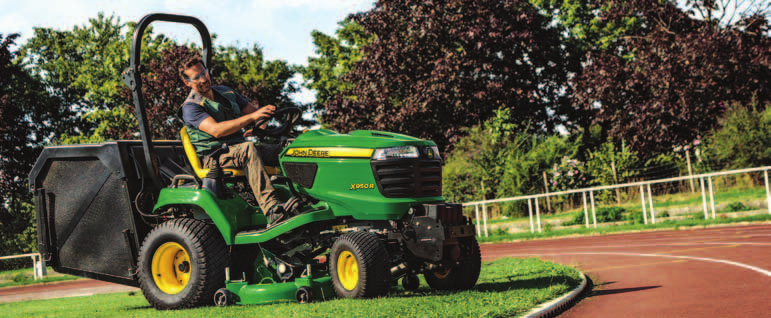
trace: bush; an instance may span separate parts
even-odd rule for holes
[[[729,204],[721,211],[724,212],[731,212],[748,211],[753,209],[740,202],[733,202]]]
[[[708,138],[708,153],[714,158],[726,169],[734,169],[750,167],[765,166],[771,164],[771,103],[762,108],[756,100],[746,106],[736,103],[732,104],[721,121],[721,128]]]
[[[585,224],[585,217],[583,212],[580,212],[575,215],[573,219],[562,223],[561,225],[564,226],[581,225]]]
[[[623,220],[626,212],[625,208],[615,207],[602,207],[595,210],[597,221],[597,223],[615,222]],[[583,212],[578,212],[573,218],[573,219],[562,223],[561,226],[581,225],[585,224],[585,217]],[[641,213],[639,217],[642,217]]]
[[[598,223],[615,222],[620,221],[624,219],[624,215],[627,211],[623,208],[619,207],[604,207],[596,209],[596,215]]]
[[[667,211],[663,211],[659,213],[656,216],[660,218],[666,218],[670,217],[670,213]]]

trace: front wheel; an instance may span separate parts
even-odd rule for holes
[[[354,232],[342,236],[333,244],[330,254],[330,272],[334,288],[337,295],[342,298],[368,298],[380,296],[386,294],[389,288],[390,274],[388,252],[382,242],[376,235],[365,232]]]
[[[439,290],[467,290],[472,288],[477,282],[481,269],[481,253],[478,243],[475,239],[471,239],[470,242],[462,242],[461,246],[465,251],[465,257],[456,265],[452,267],[424,272],[424,277],[427,283],[431,288]]]
[[[140,287],[147,301],[156,308],[161,310],[187,308],[213,304],[214,295],[219,288],[224,287],[225,273],[228,257],[225,242],[215,226],[199,220],[189,219],[175,219],[162,224],[154,228],[146,237],[139,254],[139,277]]]

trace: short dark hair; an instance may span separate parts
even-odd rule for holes
[[[183,61],[180,65],[179,70],[179,74],[183,80],[189,80],[186,74],[184,73],[187,69],[192,67],[200,63],[201,65],[205,66],[201,57],[196,55],[197,56],[192,56],[183,60]]]

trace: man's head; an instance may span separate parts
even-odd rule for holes
[[[193,89],[200,94],[205,95],[211,91],[211,81],[209,73],[200,57],[195,56],[185,60],[181,65],[179,72],[185,84]]]

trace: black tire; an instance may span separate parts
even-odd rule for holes
[[[370,298],[385,295],[388,291],[390,283],[390,273],[388,252],[382,242],[376,235],[365,232],[354,232],[339,237],[332,247],[330,254],[330,272],[334,288],[337,295],[342,298]]]
[[[224,287],[226,266],[229,258],[226,245],[221,235],[215,226],[196,219],[175,219],[162,224],[154,228],[146,237],[139,254],[139,277],[140,287],[147,301],[155,308],[161,310],[189,308],[214,304],[214,294],[220,288]]]
[[[424,273],[424,277],[427,283],[431,288],[439,290],[467,290],[473,288],[477,281],[481,270],[481,254],[479,246],[475,238],[468,242],[462,242],[462,248],[466,249],[466,256],[460,263],[453,267],[441,270],[428,271]]]
[[[313,293],[311,288],[304,286],[297,289],[295,296],[295,298],[298,304],[305,304],[313,302],[313,297],[314,299]]]
[[[215,292],[214,297],[214,304],[219,307],[223,307],[231,305],[233,301],[232,295],[228,289],[224,288],[220,288]]]
[[[405,290],[409,291],[413,291],[417,290],[420,286],[420,280],[418,276],[414,274],[406,274],[402,279],[402,286]]]

